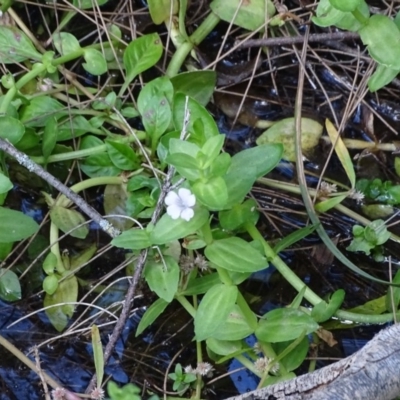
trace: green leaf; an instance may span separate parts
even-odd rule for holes
[[[51,274],[53,275],[46,276],[44,280],[42,285],[43,289],[47,294],[52,295],[55,293],[58,287],[58,279],[56,275],[55,274]]]
[[[314,306],[312,310],[311,315],[317,323],[324,322],[330,319],[340,307],[344,300],[345,294],[345,290],[339,289],[333,293],[328,303],[322,301]]]
[[[144,272],[144,276],[151,290],[155,292],[160,298],[164,299],[168,303],[172,301],[178,289],[180,270],[179,266],[173,257],[169,256],[164,256],[162,260],[148,260]]]
[[[67,118],[59,124],[57,134],[57,141],[62,141],[74,139],[90,132],[97,133],[97,132],[88,120],[84,117],[80,115],[77,115],[72,118]]]
[[[254,333],[254,331],[249,325],[243,313],[238,305],[234,305],[226,320],[219,326],[219,329],[212,334],[212,338],[220,340],[225,340],[234,341],[238,340],[243,339]],[[255,321],[256,324],[256,318],[254,314],[253,313]]]
[[[213,136],[208,139],[202,147],[201,149],[201,153],[205,156],[206,161],[203,166],[202,164],[200,169],[205,169],[209,167],[211,164],[217,157],[220,153],[222,149],[224,143],[225,137],[225,135],[221,134],[219,135]]]
[[[316,12],[316,17],[312,17],[312,21],[317,25],[324,27],[326,27],[334,25],[339,28],[345,30],[353,31],[357,31],[363,26],[363,22],[360,21],[349,12],[344,12],[334,8],[330,2],[330,0],[320,0],[317,7]],[[368,5],[363,0],[361,4],[357,10],[360,15],[366,19],[368,19],[370,14]]]
[[[83,10],[87,9],[91,9],[95,7],[96,5],[100,6],[105,4],[109,1],[107,0],[73,0],[73,5],[77,8]]]
[[[266,258],[258,251],[252,247],[249,243],[242,239],[237,237],[233,237],[229,238],[216,240],[205,248],[205,256],[214,264],[230,271],[241,272],[255,272],[267,268],[268,264]]]
[[[298,345],[292,349],[289,353],[279,360],[280,365],[282,365],[288,372],[293,371],[299,367],[303,363],[305,358],[307,355],[309,348],[309,339],[305,336]],[[275,352],[278,356],[286,350],[292,343],[290,340],[289,342],[285,342],[273,343],[272,346]]]
[[[257,223],[259,217],[259,213],[257,210],[257,203],[254,199],[249,199],[241,204],[234,205],[232,209],[227,211],[219,211],[219,220],[222,228],[229,231],[233,231],[241,227],[246,223],[250,223],[254,225]]]
[[[184,291],[180,293],[180,295],[189,296],[201,294],[205,293],[215,285],[221,283],[218,273],[213,273],[208,275],[197,277],[191,280]]]
[[[367,22],[366,25],[359,30],[360,37],[365,46],[366,45],[370,55],[374,60],[389,68],[400,70],[400,48],[397,43],[400,43],[400,32],[395,23],[392,19],[384,15],[375,14],[370,17]]]
[[[173,3],[171,7],[171,0],[148,0],[147,2],[151,18],[153,20],[154,24],[159,25],[163,23],[164,21],[168,21],[171,15],[171,10],[174,16],[178,11],[178,4],[177,0],[173,0]]]
[[[8,141],[13,144],[18,143],[23,136],[25,132],[25,127],[18,119],[5,115],[2,116],[0,116],[0,138],[4,139]]]
[[[337,9],[344,12],[352,12],[362,5],[363,1],[364,0],[329,0],[332,6]]]
[[[81,64],[84,69],[91,74],[96,76],[104,74],[107,70],[107,63],[102,53],[96,49],[90,48],[85,48],[84,51],[83,56],[86,62]]]
[[[157,33],[151,33],[153,34],[148,34],[136,39],[129,44],[125,50],[123,57],[123,61],[126,72],[125,82],[121,89],[120,94],[124,92],[126,88],[133,80],[138,75],[156,64],[160,59],[162,55],[163,49],[162,41]]]
[[[53,274],[56,269],[57,265],[57,258],[55,254],[51,252],[49,252],[44,259],[42,267],[47,276]]]
[[[243,346],[243,345],[242,341],[238,340],[234,341],[228,340],[219,340],[214,338],[210,338],[206,340],[207,347],[216,354],[224,356],[227,356],[233,353],[236,353],[242,350]]]
[[[374,73],[373,73],[368,80],[368,87],[370,92],[374,92],[380,89],[390,83],[400,73],[400,69],[395,69],[389,68],[381,64],[378,64],[376,69]]]
[[[40,96],[38,97],[34,97],[27,106],[24,106],[20,114],[20,121],[27,127],[42,127],[46,125],[46,121],[51,117],[55,116],[56,118],[67,113],[65,111],[61,111],[64,107],[61,103],[49,96]]]
[[[269,129],[262,133],[256,141],[257,145],[260,145],[268,143],[281,143],[283,146],[283,158],[289,161],[295,162],[296,158],[295,137],[296,133],[294,117],[289,117],[281,120],[272,125]],[[306,153],[314,149],[318,144],[323,131],[323,126],[318,122],[309,118],[301,118],[301,147],[303,152]]]
[[[0,173],[0,194],[6,193],[13,188],[13,184],[8,177],[1,172]]]
[[[238,288],[235,286],[228,286],[224,284],[218,284],[213,287],[204,295],[197,310],[194,320],[194,328],[197,342],[210,338],[218,331],[220,327],[226,320],[229,314],[233,309],[235,304],[238,292]]]
[[[219,210],[224,208],[228,200],[228,191],[225,182],[223,178],[219,176],[210,179],[206,181],[199,181],[195,182],[192,186],[192,190],[198,200],[208,208],[211,210]]]
[[[161,298],[159,298],[148,308],[142,317],[136,331],[135,337],[139,336],[143,331],[155,321],[158,317],[158,316],[162,314],[167,306],[168,306],[169,302],[167,302]]]
[[[167,77],[161,77],[152,81],[145,86],[140,93],[138,99],[138,109],[142,117],[142,121],[146,131],[152,138],[154,144],[166,131],[172,120],[172,113],[171,106],[173,99],[173,85]]]
[[[315,205],[315,210],[321,213],[326,212],[332,208],[339,204],[345,199],[346,199],[348,195],[344,193],[344,195],[335,196],[319,202]]]
[[[355,172],[352,159],[347,148],[335,127],[330,121],[331,120],[326,119],[325,124],[326,124],[326,128],[332,144],[333,145],[337,156],[343,167],[350,182],[352,190],[354,189],[356,180]]]
[[[300,229],[298,229],[293,232],[279,241],[275,246],[273,250],[277,254],[285,249],[289,247],[293,244],[301,240],[315,231],[316,227],[314,225],[310,225]]]
[[[80,163],[80,167],[83,172],[91,178],[105,176],[115,176],[119,175],[122,171],[114,165],[110,158],[107,154],[98,154],[100,155],[91,156],[87,158],[84,162]]]
[[[78,40],[77,40],[75,36],[69,33],[65,32],[58,32],[52,35],[53,44],[57,50],[60,55],[68,55],[72,53],[81,51],[82,50]]]
[[[131,216],[130,211],[128,208],[128,199],[130,195],[127,191],[126,185],[106,185],[103,196],[103,203],[104,213],[107,215],[115,215],[112,217],[108,218],[108,221],[121,231],[125,231],[131,228],[135,223],[131,218],[127,218],[123,216]]]
[[[228,188],[229,202],[226,207],[231,206],[237,203],[241,203],[250,190],[256,179],[268,173],[278,164],[282,157],[283,149],[281,144],[264,144],[253,148],[244,150],[234,155],[231,160],[231,164],[227,174],[224,178]]]
[[[174,240],[183,238],[195,232],[199,229],[207,222],[209,215],[208,211],[203,208],[195,208],[194,216],[190,221],[186,221],[181,218],[174,220],[167,214],[164,214],[155,226],[153,230],[150,234],[150,239],[153,245],[159,245],[168,243]]]
[[[0,56],[0,62],[6,64],[13,64],[22,62],[28,59],[32,59],[37,61],[41,61],[42,55],[35,48],[29,38],[20,30],[15,27],[7,25],[0,25],[0,47],[1,51]]]
[[[181,93],[193,99],[203,106],[206,106],[210,100],[216,85],[216,71],[205,70],[203,71],[192,71],[179,74],[170,79],[176,93]]]
[[[276,11],[272,1],[270,0],[253,0],[245,2],[238,0],[231,0],[228,2],[224,0],[214,0],[210,3],[210,7],[215,14],[224,21],[238,26],[247,30],[254,31],[265,25],[267,20],[273,16]]]
[[[95,365],[96,377],[97,388],[100,388],[103,380],[104,372],[104,358],[103,349],[101,341],[100,333],[97,325],[93,324],[91,327],[92,344],[93,352],[93,356]]]
[[[115,166],[120,169],[129,171],[134,170],[139,166],[139,161],[138,157],[134,151],[129,145],[107,139],[105,142],[106,143],[108,155]]]
[[[265,319],[261,319],[255,333],[258,340],[270,343],[282,342],[297,339],[304,331],[306,335],[315,331],[320,327],[311,316],[299,310],[287,308],[280,308],[271,311],[264,315]]]
[[[52,153],[54,149],[57,142],[57,134],[58,128],[57,119],[54,117],[50,117],[46,122],[46,123],[42,139],[42,152],[45,159],[47,162],[47,159]]]
[[[167,156],[166,161],[167,163],[172,165],[173,166],[182,169],[180,168],[187,169],[198,169],[198,163],[197,159],[185,153],[174,153]]]
[[[76,276],[71,276],[71,277],[60,282],[56,292],[52,295],[46,294],[44,301],[44,307],[49,307],[45,311],[51,323],[57,331],[61,332],[67,325],[74,312],[75,308],[75,304],[64,304],[70,302],[77,302],[78,298],[78,282]]]
[[[191,141],[202,147],[207,140],[208,139],[213,136],[219,135],[219,131],[215,121],[208,111],[203,106],[193,99],[189,98],[187,107],[189,111],[190,115],[187,131],[193,135],[189,136]],[[182,131],[185,115],[186,96],[181,93],[177,93],[174,98],[173,111],[173,119],[176,131]],[[201,128],[195,128],[196,121],[201,122]]]
[[[79,268],[85,264],[87,264],[92,257],[93,257],[97,250],[97,246],[94,242],[93,244],[79,252],[72,255],[70,258],[69,263],[70,261],[70,266],[69,270],[72,271]]]
[[[21,299],[21,288],[19,280],[17,275],[13,271],[1,268],[0,269],[0,299],[7,301],[15,301]]]
[[[36,233],[39,229],[39,225],[30,217],[25,215],[21,212],[2,207],[0,207],[0,219],[1,223],[0,236],[0,243],[7,243],[14,242],[25,239]]]
[[[64,207],[58,206],[53,206],[50,212],[50,216],[51,220],[59,229],[65,233],[69,232],[71,236],[82,239],[86,238],[89,231],[87,224],[77,227],[82,224],[86,221],[82,214],[75,210],[68,209]]]
[[[111,241],[111,245],[121,248],[133,250],[139,250],[147,248],[151,246],[149,235],[146,230],[141,229],[137,228],[133,228],[123,232],[119,236],[115,238]]]

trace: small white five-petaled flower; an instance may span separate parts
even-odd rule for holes
[[[165,199],[165,203],[167,206],[167,214],[171,216],[172,219],[177,219],[180,217],[185,220],[188,221],[194,216],[194,212],[192,208],[195,205],[196,201],[195,195],[191,193],[190,189],[181,188],[178,190],[178,194],[172,191],[168,193]]]

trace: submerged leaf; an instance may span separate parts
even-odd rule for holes
[[[259,137],[256,142],[258,146],[267,143],[282,143],[284,147],[283,158],[292,162],[296,161],[295,137],[296,133],[295,124],[295,119],[291,117],[282,120],[276,123]],[[305,153],[309,152],[317,146],[323,130],[323,126],[315,120],[307,118],[301,118],[301,142],[302,152]]]
[[[0,268],[0,298],[6,301],[15,301],[21,299],[21,288],[19,280],[17,275],[13,271]]]

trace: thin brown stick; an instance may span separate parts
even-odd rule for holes
[[[272,38],[254,39],[250,39],[246,41],[242,41],[241,44],[235,43],[238,44],[238,48],[244,48],[266,46],[270,47],[273,46],[291,45],[296,44],[303,44],[305,39],[304,36],[292,36],[288,37],[278,37]],[[332,33],[313,34],[309,35],[308,42],[324,42],[330,40],[337,41],[359,39],[359,34],[355,32],[334,32]]]

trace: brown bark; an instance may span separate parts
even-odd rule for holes
[[[338,362],[309,374],[304,375],[288,381],[277,384],[238,396],[232,397],[226,400],[336,400],[390,400],[400,396],[400,325],[394,325],[380,332],[360,350],[352,355]]]

